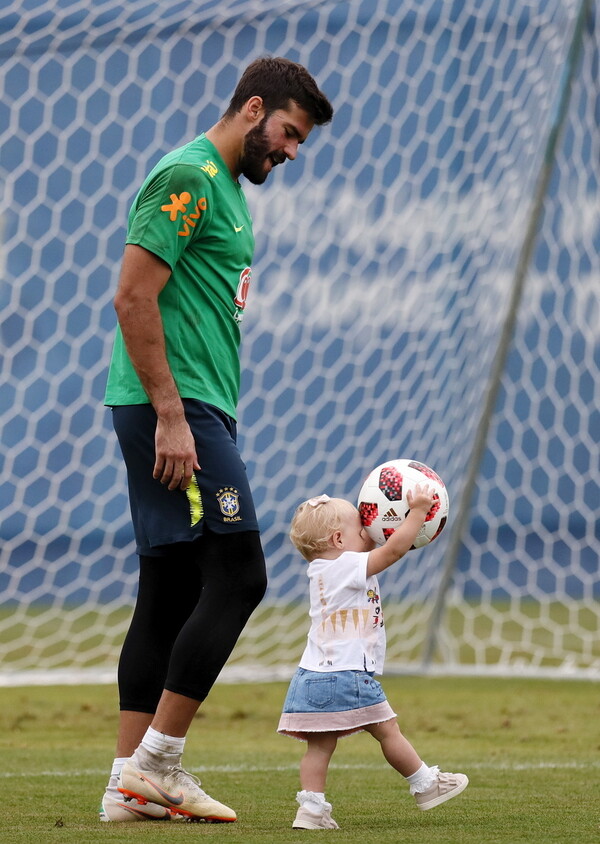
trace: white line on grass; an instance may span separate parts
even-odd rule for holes
[[[484,770],[529,771],[553,769],[572,769],[579,770],[600,769],[600,762],[592,761],[584,763],[576,762],[542,762],[524,763],[502,763],[484,762],[465,765],[468,770]],[[193,773],[256,773],[297,771],[298,764],[275,766],[233,765],[202,767],[191,767],[187,769]],[[37,777],[95,776],[106,775],[107,768],[101,769],[66,770],[58,771],[40,771],[18,772],[0,771],[0,779]],[[384,770],[390,767],[385,764],[338,764],[332,763],[329,769],[346,770]]]

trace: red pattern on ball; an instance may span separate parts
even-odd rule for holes
[[[417,461],[411,461],[409,464],[410,467],[415,469],[419,471],[423,474],[430,479],[439,483],[441,487],[445,487],[445,485],[441,478],[429,467]]]
[[[388,500],[393,501],[398,501],[402,500],[403,479],[402,473],[390,466],[386,466],[380,471],[379,488]]]
[[[443,529],[447,521],[447,517],[443,517],[440,522],[440,524],[436,532],[431,539],[432,542],[439,535]]]
[[[441,505],[439,495],[435,492],[432,505],[425,518],[425,522],[431,521],[436,515],[439,510]]]
[[[370,526],[377,517],[378,515],[378,507],[376,503],[365,502],[361,502],[358,509],[363,526]]]

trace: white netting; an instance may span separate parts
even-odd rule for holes
[[[254,284],[243,327],[244,382],[240,413],[241,445],[253,483],[270,573],[269,593],[237,648],[230,668],[276,672],[297,662],[307,629],[305,571],[285,536],[297,502],[324,491],[354,499],[366,471],[389,457],[414,457],[435,467],[450,487],[451,509],[460,496],[547,138],[551,130],[580,2],[576,0],[351,0],[344,2],[229,0],[178,3],[59,0],[7,0],[0,11],[0,189],[4,200],[0,231],[0,328],[3,353],[0,399],[1,484],[0,655],[5,672],[36,669],[89,669],[96,679],[115,664],[135,592],[136,576],[124,472],[102,398],[115,320],[112,306],[129,204],[146,173],[162,154],[212,125],[222,113],[243,68],[259,54],[280,54],[306,64],[337,108],[332,126],[314,130],[296,162],[286,164],[263,187],[247,189],[257,236]],[[594,4],[590,3],[571,98],[488,444],[439,637],[436,665],[452,670],[600,672],[597,533],[600,352],[597,84]],[[430,613],[453,522],[431,547],[411,554],[383,578],[390,667],[419,668]]]

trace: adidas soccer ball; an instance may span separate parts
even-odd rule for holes
[[[404,520],[410,510],[406,500],[406,495],[409,490],[413,491],[416,484],[427,484],[435,490],[434,503],[412,547],[413,549],[422,547],[433,541],[441,532],[446,524],[449,508],[448,494],[444,483],[437,473],[426,465],[415,460],[405,459],[398,459],[388,461],[376,467],[367,477],[360,490],[357,506],[360,514],[361,520],[369,535],[378,545],[383,545],[391,534]]]

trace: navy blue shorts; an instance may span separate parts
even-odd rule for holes
[[[233,419],[212,405],[193,399],[183,399],[185,414],[195,440],[200,470],[195,472],[189,490],[171,490],[154,478],[156,414],[151,404],[112,407],[113,422],[127,469],[130,505],[138,554],[160,556],[165,552],[160,547],[183,541],[192,541],[202,535],[205,527],[216,533],[258,531],[258,525],[246,470],[237,446],[237,426]]]

